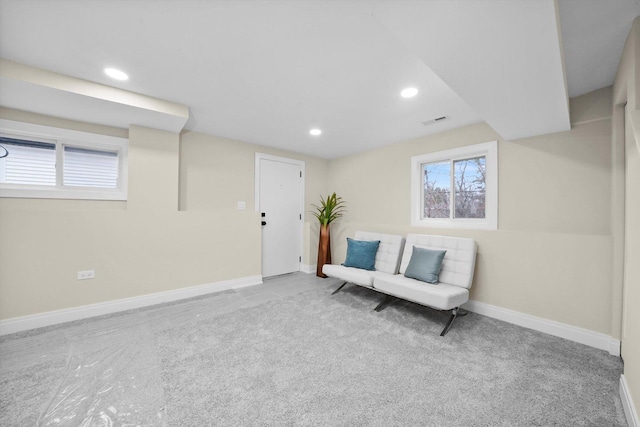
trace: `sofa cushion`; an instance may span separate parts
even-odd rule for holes
[[[378,233],[361,231],[356,231],[353,239],[371,241],[379,240],[380,244],[376,256],[375,267],[376,271],[385,272],[391,274],[397,274],[404,245],[404,240],[403,236]]]
[[[322,270],[324,274],[330,277],[335,277],[347,282],[352,283],[369,288],[372,288],[373,279],[379,275],[379,272],[350,267],[346,267],[341,265],[325,264]]]
[[[413,248],[413,246],[436,250],[446,250],[447,252],[443,260],[442,267],[439,277],[439,286],[446,284],[462,287],[469,289],[472,283],[475,265],[477,247],[474,239],[442,236],[414,234],[409,234],[406,239],[406,243],[399,272],[404,274],[409,264]]]
[[[404,274],[407,277],[416,279],[427,283],[436,284],[438,283],[438,278],[446,252],[445,250],[433,250],[414,246],[409,264],[408,265]]]
[[[373,288],[387,294],[423,305],[442,310],[449,310],[458,307],[469,300],[469,290],[463,287],[441,283],[437,285],[430,284],[406,277],[399,274],[397,275],[381,275],[375,276],[373,283]]]
[[[347,238],[347,252],[345,261],[343,266],[347,267],[351,267],[374,271],[375,269],[375,258],[379,247],[380,241],[378,240],[366,241]]]

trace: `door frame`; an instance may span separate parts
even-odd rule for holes
[[[306,176],[305,161],[255,152],[254,193],[254,204],[255,212],[260,212],[260,164],[261,160],[267,160],[291,164],[300,167],[301,173],[300,202],[300,207],[301,219],[299,225],[299,256],[298,271],[302,270],[304,246],[304,225],[306,216],[305,213],[305,182]],[[261,235],[261,262],[262,260],[262,233]]]

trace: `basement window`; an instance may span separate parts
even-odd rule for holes
[[[121,138],[5,120],[0,120],[0,145],[6,149],[7,156],[0,159],[0,197],[76,199],[114,200],[126,200],[127,180],[127,162],[128,140]],[[6,154],[4,150],[0,149],[0,155]]]
[[[411,165],[412,225],[439,228],[486,229],[497,230],[497,202],[498,198],[497,179],[497,141],[490,142],[412,157]]]

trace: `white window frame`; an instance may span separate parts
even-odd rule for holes
[[[483,143],[411,157],[411,225],[415,226],[439,228],[497,230],[498,226],[498,167],[497,140]],[[424,195],[424,191],[422,165],[429,163],[467,159],[484,156],[486,161],[485,166],[485,218],[422,218]],[[454,208],[452,202],[451,211],[453,216]]]
[[[0,183],[0,198],[34,198],[57,199],[123,200],[127,200],[128,176],[128,139],[110,136],[33,124],[0,119],[0,133],[4,136],[19,139],[31,139],[54,143],[56,147],[56,186],[48,186]],[[117,188],[112,189],[106,188],[63,186],[62,178],[64,146],[67,146],[94,150],[115,151],[118,155],[118,181]]]

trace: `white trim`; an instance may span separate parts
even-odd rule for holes
[[[498,230],[498,141],[491,141],[483,143],[466,146],[448,150],[415,156],[411,157],[411,226],[458,229],[473,229]],[[484,156],[486,160],[485,195],[485,219],[443,218],[422,218],[422,203],[424,187],[422,183],[422,164],[447,160],[452,161],[477,156]]]
[[[640,419],[630,393],[629,392],[626,380],[623,374],[620,378],[620,383],[619,390],[623,408],[627,421],[629,427],[640,427]]]
[[[566,324],[549,320],[480,302],[470,300],[462,306],[465,309],[483,315],[510,323],[569,340],[609,352],[613,356],[620,356],[620,341],[608,335]]]
[[[299,229],[299,256],[301,260],[304,246],[304,226],[306,214],[305,213],[305,192],[306,186],[305,182],[306,178],[305,161],[271,155],[255,152],[255,159],[254,186],[254,206],[255,212],[260,212],[260,160],[268,160],[296,165],[301,168],[301,200],[300,213],[301,215]],[[302,271],[302,262],[299,260],[299,271]]]
[[[616,356],[620,356],[621,354],[621,341],[612,337],[610,337],[609,346],[608,352],[612,355]]]
[[[301,264],[300,269],[301,272],[308,274],[315,274],[317,269],[317,265],[316,264],[312,265],[306,264]]]
[[[70,308],[3,320],[0,320],[0,336],[32,329],[114,313],[194,297],[227,290],[263,284],[261,275],[252,276],[190,287],[145,295]]]

